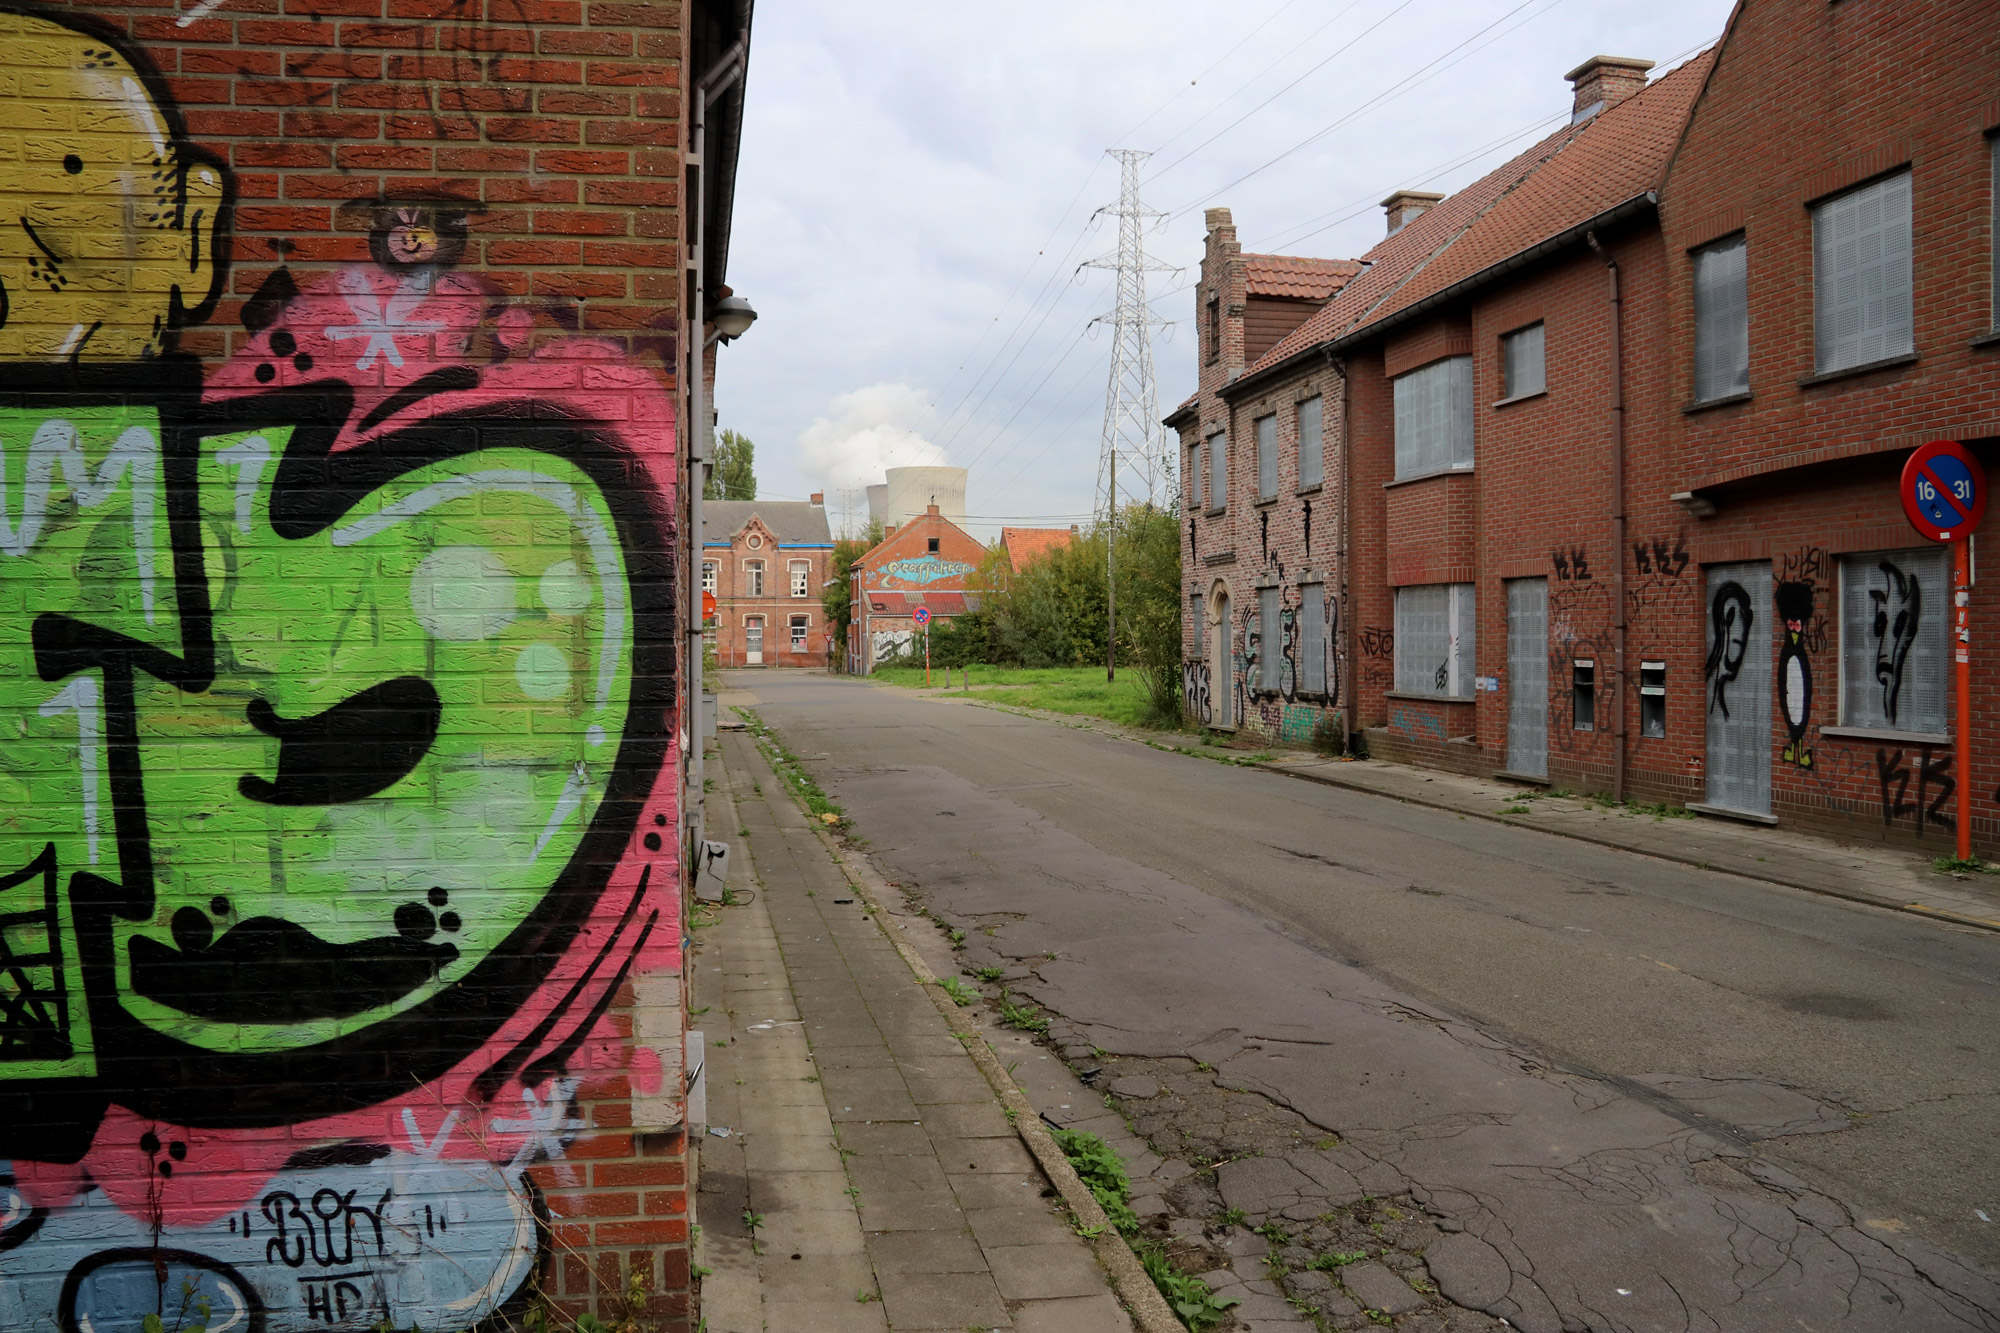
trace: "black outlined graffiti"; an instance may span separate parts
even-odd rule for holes
[[[1712,683],[1710,710],[1719,708],[1725,718],[1730,716],[1727,698],[1727,686],[1738,678],[1747,652],[1755,619],[1748,593],[1738,582],[1731,580],[1718,586],[1710,604],[1711,642],[1705,665],[1705,676]]]
[[[1781,758],[1802,768],[1812,768],[1815,756],[1804,740],[1811,722],[1813,698],[1812,670],[1804,635],[1814,616],[1814,590],[1810,581],[1790,580],[1776,584],[1775,599],[1777,614],[1786,631],[1779,657],[1780,703],[1789,739]]]
[[[1312,526],[1312,500],[1308,497],[1302,501],[1303,521],[1304,555],[1309,559],[1311,554]]]
[[[1202,725],[1212,724],[1212,715],[1210,694],[1211,684],[1211,670],[1206,661],[1192,661],[1183,663],[1183,696],[1185,709]]]
[[[1884,588],[1870,588],[1869,596],[1874,608],[1871,630],[1875,643],[1875,675],[1882,691],[1883,714],[1890,725],[1897,723],[1908,654],[1916,638],[1923,608],[1920,584],[1916,575],[1907,573],[1886,558],[1877,566],[1890,585]]]
[[[1551,553],[1551,559],[1558,581],[1590,581],[1591,575],[1586,547],[1572,546],[1566,549],[1558,548]]]
[[[1676,535],[1670,548],[1666,538],[1655,538],[1650,541],[1635,542],[1632,547],[1635,565],[1639,574],[1657,574],[1670,579],[1678,578],[1690,561],[1683,534]]]
[[[1912,773],[1903,750],[1878,749],[1876,759],[1884,825],[1893,825],[1906,815],[1914,818],[1920,836],[1932,825],[1949,830],[1956,829],[1955,817],[1944,810],[1956,790],[1953,749],[1923,745],[1918,748],[1915,770],[1917,793],[1914,802],[1908,799]]]
[[[1364,658],[1388,659],[1393,657],[1394,641],[1394,629],[1367,625],[1358,632],[1358,645]]]
[[[1261,560],[1268,562],[1270,558],[1268,531],[1270,513],[1268,509],[1259,512]]]

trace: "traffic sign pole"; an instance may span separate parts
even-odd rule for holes
[[[1969,611],[1971,577],[1970,566],[1970,534],[1954,542],[1954,660],[1956,707],[1957,828],[1957,858],[1962,862],[1971,860],[1971,792],[1972,788],[1970,650]]]

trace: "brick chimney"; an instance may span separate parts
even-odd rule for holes
[[[1440,193],[1412,190],[1403,190],[1395,193],[1381,202],[1387,214],[1387,229],[1389,235],[1393,235],[1423,212],[1446,197]]]
[[[821,492],[810,493],[809,502],[812,506],[819,507],[823,507],[824,501],[824,494]]]
[[[935,517],[940,516],[939,506],[935,503],[931,503],[926,505],[926,516],[931,517]]]
[[[1565,76],[1572,84],[1574,92],[1572,124],[1578,123],[1618,103],[1643,89],[1654,62],[1635,58],[1598,55],[1580,65]]]

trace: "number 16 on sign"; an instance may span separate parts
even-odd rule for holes
[[[1955,693],[1955,739],[1957,782],[1957,856],[1961,861],[1971,859],[1971,774],[1970,644],[1969,609],[1971,586],[1970,540],[1985,511],[1987,496],[1986,482],[1981,464],[1957,441],[1934,441],[1916,450],[1905,464],[1900,481],[1900,498],[1907,518],[1918,532],[1930,541],[1951,544],[1954,553],[1953,630]]]

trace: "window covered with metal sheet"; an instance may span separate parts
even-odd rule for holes
[[[1274,499],[1278,492],[1278,471],[1277,416],[1272,414],[1257,418],[1254,423],[1258,486],[1258,497],[1260,501]]]
[[[1545,365],[1545,325],[1538,323],[1503,336],[1502,340],[1503,364],[1503,399],[1514,399],[1544,392],[1546,388]]]
[[[1830,372],[1908,353],[1913,350],[1913,308],[1910,174],[1905,170],[1836,197],[1813,208],[1817,371]]]
[[[1221,510],[1227,507],[1227,460],[1228,448],[1226,435],[1219,433],[1209,437],[1208,445],[1210,475],[1207,505],[1210,510]]]
[[[1394,379],[1395,443],[1395,477],[1399,480],[1473,465],[1473,402],[1472,359],[1468,356],[1443,359]]]
[[[1327,693],[1327,657],[1326,650],[1327,622],[1324,584],[1305,584],[1299,588],[1300,600],[1298,619],[1298,689],[1300,693],[1317,695]]]
[[[1315,396],[1297,404],[1298,483],[1301,489],[1323,485],[1324,480],[1324,440],[1323,397]]]
[[[1396,691],[1403,693],[1470,698],[1474,688],[1475,632],[1473,584],[1407,586],[1396,590],[1394,640]]]
[[[1951,616],[1948,548],[1941,547],[1849,556],[1841,559],[1841,721],[1843,725],[1922,733],[1947,732]]]
[[[1747,239],[1740,234],[1697,250],[1693,256],[1693,284],[1695,373],[1694,398],[1700,403],[1749,391],[1748,362]]]
[[[1281,589],[1274,587],[1258,589],[1259,621],[1259,638],[1256,689],[1274,693],[1280,689],[1283,638],[1280,620],[1282,605]]]

